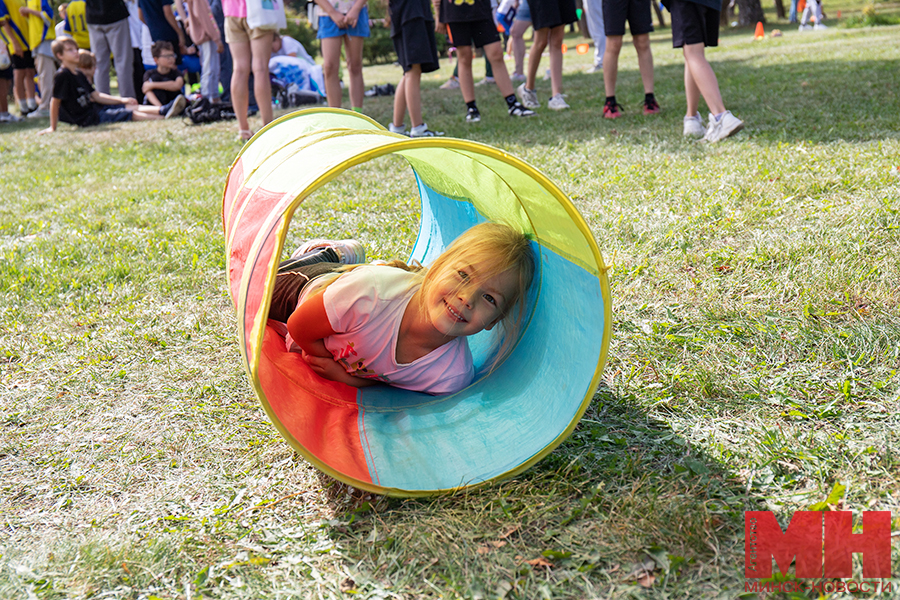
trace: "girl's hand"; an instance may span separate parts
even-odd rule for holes
[[[345,28],[354,28],[357,23],[359,15],[359,9],[358,11],[355,6],[351,8],[345,16]]]
[[[336,15],[331,18],[339,29],[344,29],[347,27],[346,22],[346,15],[338,13]]]
[[[447,32],[447,25],[436,20],[435,31],[438,34],[444,34],[444,36]]]
[[[348,373],[341,364],[329,357],[325,357],[310,355],[304,352],[302,356],[310,366],[315,373],[324,378],[333,381],[339,382],[354,387],[367,387],[379,383],[375,380],[357,377]]]

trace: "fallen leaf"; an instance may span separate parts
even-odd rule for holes
[[[640,585],[645,588],[650,588],[654,584],[655,578],[652,573],[645,572],[642,576],[640,576],[637,580]]]
[[[515,525],[507,530],[506,532],[500,535],[500,539],[505,539],[520,529],[521,525]]]
[[[525,561],[525,563],[530,565],[536,568],[550,568],[554,565],[552,562],[543,557],[539,557],[537,558]]]
[[[507,542],[500,540],[496,540],[498,541],[493,541],[489,543],[496,548],[501,548],[507,544]]]
[[[479,546],[476,550],[476,554],[482,555],[486,554],[492,550],[487,546]]]

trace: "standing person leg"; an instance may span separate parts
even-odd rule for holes
[[[406,84],[407,78],[405,72],[396,88],[394,97],[392,121],[389,130],[395,133],[405,133],[404,120],[407,111],[406,94]]]
[[[233,70],[230,88],[232,104],[238,121],[240,137],[245,140],[250,139],[254,133],[249,126],[248,114],[249,100],[249,77],[251,64],[250,45],[249,41],[241,41],[227,42],[233,58]]]
[[[143,104],[144,96],[142,89],[144,71],[141,48],[132,48],[132,80],[135,91],[135,97],[139,104]]]
[[[272,95],[268,64],[270,58],[274,31],[270,30],[264,30],[259,32],[259,37],[251,39],[252,70],[254,75],[254,91],[263,125],[270,123],[273,119]]]
[[[468,122],[475,122],[480,121],[480,115],[476,107],[472,113],[471,108],[474,108],[475,97],[474,80],[472,69],[473,53],[473,47],[469,45],[457,47],[457,53],[458,77],[461,93],[464,101],[467,105],[472,104],[466,118]]]
[[[329,107],[335,107],[340,108],[342,104],[342,90],[340,84],[340,63],[342,42],[344,38],[340,37],[329,37],[320,39],[323,58],[323,64],[322,69],[325,82],[326,95]]]
[[[660,107],[654,96],[654,71],[652,54],[650,43],[649,34],[640,34],[633,37],[633,43],[637,52],[639,69],[641,76],[645,97],[644,101],[643,114],[648,115],[660,112]]]
[[[528,68],[526,76],[526,81],[516,89],[516,93],[522,105],[529,109],[535,109],[540,107],[540,102],[538,101],[535,89],[537,72],[540,64],[541,56],[547,44],[549,35],[549,28],[542,28],[534,32],[534,38],[528,60]]]
[[[604,118],[616,118],[622,115],[621,107],[616,101],[615,97],[617,82],[618,62],[623,40],[623,35],[606,35],[607,40],[603,64],[604,87],[606,96],[603,112]]]
[[[103,25],[88,25],[88,31],[90,39],[91,51],[95,54],[96,64],[94,79],[94,86],[98,92],[110,94],[110,56],[112,51],[107,38],[107,26]]]
[[[524,81],[526,78],[524,72],[524,60],[526,48],[524,38],[524,34],[530,25],[531,21],[515,20],[510,33],[513,53],[515,69],[512,79],[515,81]]]
[[[52,96],[53,84],[53,80],[56,68],[53,58],[42,54],[35,55],[36,68],[39,79],[38,86],[40,90],[41,100],[37,112],[31,113],[40,116],[49,116],[49,107]]]
[[[484,54],[489,60],[493,70],[497,87],[507,104],[507,109],[510,116],[522,117],[533,116],[535,113],[518,102],[515,95],[513,84],[509,75],[504,59],[503,48],[501,42],[494,42],[483,47]]]
[[[590,34],[594,43],[594,58],[593,65],[589,72],[602,72],[604,58],[606,45],[606,37],[604,26],[602,4],[602,0],[584,0],[583,7]]]
[[[409,113],[411,121],[411,128],[419,127],[423,124],[420,87],[421,71],[421,65],[415,64],[404,74],[404,78],[406,107]]]
[[[563,61],[562,46],[564,38],[566,24],[550,28],[548,41],[551,82],[552,98],[559,98],[553,107],[548,102],[548,106],[557,110],[569,107],[562,98],[562,75]]]
[[[215,42],[210,40],[199,45],[200,56],[201,60],[201,96],[208,99],[213,102],[217,102],[219,97],[219,83],[218,78],[220,66],[219,63],[219,56]]]
[[[118,92],[120,96],[134,98],[136,94],[133,78],[133,61],[131,35],[128,19],[126,18],[107,26],[107,36],[115,62]]]
[[[707,131],[704,138],[707,142],[714,143],[726,138],[743,129],[744,125],[742,121],[733,115],[725,107],[714,71],[705,56],[704,43],[685,44],[683,49],[686,63],[690,68],[691,75],[710,111],[710,116]]]
[[[687,137],[702,138],[705,134],[705,129],[702,118],[699,112],[699,103],[701,95],[700,90],[691,72],[689,63],[685,59],[684,76],[686,103],[686,114],[683,120],[683,135]]]
[[[363,49],[365,37],[349,36],[345,36],[345,49],[347,56],[347,64],[349,84],[349,93],[351,109],[361,112],[363,106],[365,87],[363,73]]]

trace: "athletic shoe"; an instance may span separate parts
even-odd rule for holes
[[[440,86],[440,89],[459,89],[460,85],[457,77],[451,76],[449,80]]]
[[[427,124],[424,123],[419,126],[412,127],[410,131],[410,138],[425,137],[432,137],[443,136],[445,132],[441,132],[433,131],[428,129]]]
[[[724,139],[743,129],[744,123],[729,111],[725,111],[721,118],[717,120],[714,115],[710,114],[708,126],[704,139],[707,143],[714,143]]]
[[[526,81],[527,77],[523,74],[521,74],[515,73],[511,75],[511,81],[514,82],[522,82]]]
[[[608,102],[604,104],[603,111],[603,117],[609,119],[614,119],[623,116],[622,106],[617,103],[613,102]]]
[[[584,72],[588,74],[598,73],[602,73],[603,72],[603,68],[602,64],[595,64],[585,69]]]
[[[466,122],[471,123],[475,123],[480,122],[481,116],[479,110],[475,107],[468,107],[466,117]]]
[[[516,94],[522,105],[529,109],[536,109],[540,107],[540,104],[537,99],[536,90],[527,90],[524,83],[516,88]]]
[[[410,135],[409,131],[405,129],[405,125],[395,126],[392,122],[389,126],[389,132],[407,136]]]
[[[661,109],[658,103],[655,99],[649,100],[650,101],[645,100],[643,110],[643,115],[650,115],[659,113]]]
[[[533,116],[537,113],[525,107],[519,102],[515,102],[513,105],[508,108],[508,114],[512,117],[528,117]]]
[[[817,23],[813,25],[814,30],[818,30],[827,29],[828,27],[824,24]]]
[[[16,115],[15,115],[8,112],[0,114],[0,123],[9,122],[19,122],[23,120],[22,118]]]
[[[480,86],[496,84],[495,78],[493,77],[485,77],[485,78],[481,80],[474,85],[479,86]]]
[[[184,110],[187,105],[187,100],[183,95],[179,94],[173,102],[168,111],[166,112],[165,117],[167,119],[172,118],[181,114]]]
[[[330,248],[336,251],[342,264],[350,265],[353,264],[360,264],[365,262],[366,254],[365,248],[360,241],[349,239],[336,241],[324,239],[314,239],[301,244],[294,252],[290,258],[297,258],[317,249],[324,248]]]
[[[811,30],[813,28],[812,25],[800,24],[798,30],[798,31],[802,32],[807,30]]]
[[[555,94],[548,102],[548,108],[555,110],[565,110],[571,107],[566,103],[563,94]]]
[[[47,109],[39,109],[35,111],[28,113],[27,117],[28,119],[43,118],[50,118],[50,111]]]
[[[684,117],[683,135],[686,137],[698,138],[702,138],[705,136],[706,130],[701,117],[699,113],[692,117]]]

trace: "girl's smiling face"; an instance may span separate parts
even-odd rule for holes
[[[493,327],[504,315],[516,292],[514,272],[508,270],[494,275],[484,275],[491,270],[482,262],[461,259],[450,261],[423,286],[425,309],[431,323],[439,332],[448,337],[468,336]]]

